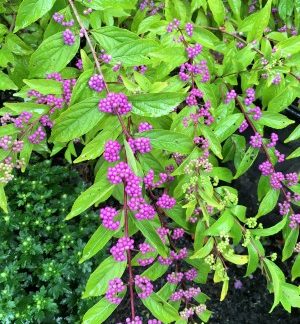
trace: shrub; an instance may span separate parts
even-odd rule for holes
[[[1,237],[0,252],[1,256],[0,275],[0,289],[1,293],[0,308],[0,323],[77,323],[92,302],[81,299],[82,290],[94,263],[90,261],[82,265],[78,264],[82,249],[87,239],[95,229],[98,217],[93,213],[85,213],[80,221],[65,222],[64,217],[75,197],[85,188],[77,173],[64,166],[52,166],[50,161],[33,164],[23,175],[18,175],[15,180],[7,186],[7,192],[10,202],[9,214],[0,214],[0,233]]]
[[[95,182],[78,197],[67,216],[69,220],[99,203],[102,222],[83,250],[82,261],[86,261],[110,245],[110,254],[89,277],[84,294],[85,298],[96,296],[100,299],[83,317],[83,323],[98,323],[112,320],[110,316],[121,302],[129,312],[121,315],[120,321],[136,324],[149,319],[148,323],[185,323],[190,320],[207,321],[212,313],[204,305],[208,297],[200,289],[212,275],[214,283],[221,283],[220,301],[226,297],[230,279],[228,269],[231,265],[246,266],[245,275],[249,276],[259,268],[265,276],[269,291],[275,295],[272,310],[280,304],[288,311],[293,307],[300,307],[299,288],[290,282],[300,276],[299,237],[299,175],[296,166],[290,173],[283,170],[284,160],[300,158],[299,146],[289,151],[287,158],[278,148],[278,130],[287,129],[290,135],[284,141],[288,143],[300,140],[299,125],[291,130],[294,121],[284,114],[286,107],[296,102],[299,95],[299,10],[297,2],[281,0],[247,1],[193,0],[142,1],[116,0],[50,1],[33,8],[32,1],[25,0],[17,7],[15,23],[9,10],[5,16],[11,25],[3,31],[14,69],[7,63],[1,77],[7,89],[21,89],[17,94],[24,102],[7,103],[1,110],[1,130],[2,184],[0,188],[1,208],[7,209],[4,185],[11,180],[14,168],[26,169],[32,151],[54,155],[61,151],[70,163],[88,162],[95,176]],[[257,211],[242,204],[235,180],[242,179],[250,168],[257,169]],[[276,253],[266,254],[263,238],[282,235],[282,260],[293,258],[294,262],[289,275],[285,275],[278,264]],[[29,45],[24,34],[31,27],[43,33],[43,39]],[[271,213],[278,216],[272,226],[263,227],[263,217]],[[136,307],[141,302],[150,313],[141,315]]]

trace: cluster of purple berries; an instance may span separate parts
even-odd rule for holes
[[[72,18],[70,21],[66,21],[64,15],[57,12],[55,13],[54,13],[52,17],[53,17],[54,21],[60,24],[65,27],[72,27],[74,25],[74,21]]]
[[[106,142],[104,150],[103,158],[107,161],[111,163],[119,160],[120,158],[121,145],[120,145],[118,141],[117,141],[110,140]]]
[[[105,83],[103,78],[102,75],[98,74],[95,74],[89,79],[88,84],[91,89],[97,91],[97,92],[101,92],[105,87]]]
[[[227,105],[230,101],[235,100],[236,96],[237,98],[237,92],[236,94],[235,90],[231,89],[233,90],[228,91],[226,95],[225,102]]]
[[[255,133],[254,135],[250,137],[250,142],[249,142],[252,147],[255,148],[260,148],[262,146],[263,142],[262,137],[259,133]]]
[[[138,127],[138,132],[143,132],[148,131],[153,129],[153,126],[150,124],[146,122],[141,122]]]
[[[141,197],[142,193],[142,188],[140,184],[140,178],[136,176],[125,162],[121,162],[113,167],[109,167],[107,176],[110,183],[115,184],[119,184],[123,182],[124,182],[125,186],[125,190],[127,194],[131,197]]]
[[[168,24],[167,28],[167,32],[170,33],[174,30],[178,29],[180,25],[180,21],[178,19],[174,18],[174,20]]]
[[[131,111],[132,107],[131,103],[128,102],[128,99],[126,95],[122,93],[114,93],[110,92],[107,96],[106,98],[100,100],[99,103],[99,110],[106,113],[118,114],[119,115],[124,115]]]
[[[203,98],[203,94],[200,90],[196,88],[192,88],[190,92],[189,93],[188,97],[186,98],[186,102],[188,106],[197,106],[198,104],[198,99]]]
[[[143,181],[144,179],[145,188],[147,189],[151,189],[159,187],[165,183],[168,179],[168,175],[165,173],[160,173],[159,176],[159,180],[156,182],[154,182],[154,172],[151,168],[148,172],[148,174],[144,177]]]
[[[136,275],[134,280],[135,284],[135,286],[139,288],[141,290],[138,294],[138,296],[142,299],[144,299],[148,297],[152,294],[153,290],[153,286],[151,282],[148,278],[138,275]]]
[[[136,212],[135,215],[136,218],[140,220],[149,219],[147,220],[153,219],[156,213],[154,208],[145,201],[143,197],[132,197],[128,202],[128,206],[132,211]]]
[[[193,35],[193,30],[194,28],[192,23],[186,23],[185,28],[186,32],[189,37],[192,37]]]
[[[255,90],[253,88],[250,88],[246,89],[246,98],[244,100],[245,105],[248,106],[252,104],[255,99]]]
[[[107,207],[100,209],[100,218],[102,219],[102,223],[104,227],[110,230],[114,231],[118,229],[120,225],[120,223],[119,221],[115,221],[114,218],[118,215],[118,211],[114,208],[110,207]]]
[[[260,119],[262,115],[262,111],[261,111],[260,107],[256,106],[255,108],[251,108],[249,111],[249,113],[253,115],[253,120],[257,120],[256,121]]]
[[[70,29],[66,29],[63,33],[63,40],[66,45],[71,46],[75,43],[75,36],[71,30]]]
[[[134,70],[142,74],[145,74],[147,70],[147,66],[143,65],[139,66],[134,66]]]
[[[144,137],[140,137],[135,139],[131,138],[128,140],[128,142],[133,152],[134,153],[138,152],[142,154],[144,154],[150,152],[152,149],[151,143],[149,138]]]
[[[202,45],[197,43],[193,46],[190,46],[186,48],[186,51],[189,59],[193,59],[201,53],[202,49]]]
[[[172,209],[176,204],[176,199],[172,197],[165,193],[162,193],[164,194],[160,197],[159,198],[157,202],[157,206],[164,209]]]
[[[126,256],[125,252],[129,250],[133,250],[134,248],[134,240],[128,237],[123,237],[119,238],[116,244],[110,250],[110,252],[115,260],[119,262],[125,261],[126,260]]]
[[[199,63],[195,64],[191,64],[187,62],[181,65],[180,67],[179,76],[181,80],[185,82],[189,80],[190,78],[195,76],[197,75],[201,75],[202,77],[201,82],[204,83],[209,81],[210,77],[209,71],[207,65],[207,61],[203,60]]]
[[[184,298],[184,299],[189,300],[197,296],[201,291],[199,287],[196,288],[192,287],[187,290],[185,290],[181,289],[173,293],[170,298],[171,301],[176,301],[180,300]]]
[[[123,292],[126,288],[124,284],[120,278],[116,278],[111,280],[110,279],[108,289],[105,296],[108,301],[114,304],[119,304],[122,300],[122,298],[118,297],[118,294]]]

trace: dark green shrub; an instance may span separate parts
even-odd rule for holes
[[[93,300],[81,300],[81,293],[93,266],[93,261],[88,261],[81,265],[78,264],[82,248],[97,226],[98,218],[95,213],[87,213],[80,218],[67,222],[64,219],[74,200],[84,188],[84,186],[77,173],[65,167],[59,166],[51,166],[50,160],[31,166],[25,174],[19,176],[7,186],[7,192],[10,199],[10,210],[8,214],[0,213],[0,234],[1,238],[0,247],[0,323],[77,323],[86,310],[93,304]]]

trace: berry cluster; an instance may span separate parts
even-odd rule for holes
[[[110,207],[107,207],[100,209],[100,218],[102,219],[102,223],[104,227],[108,229],[113,231],[118,229],[120,225],[120,222],[118,221],[114,221],[114,218],[118,215],[118,211],[114,208]]]
[[[160,197],[159,198],[157,202],[157,206],[164,209],[172,209],[176,204],[176,199],[172,197],[165,193]]]
[[[144,154],[150,152],[152,149],[151,143],[149,138],[143,137],[139,137],[141,138],[135,138],[137,139],[130,138],[128,142],[133,152],[133,153],[140,152],[138,153]]]
[[[118,239],[117,244],[113,246],[110,250],[110,252],[115,260],[119,262],[125,261],[126,260],[126,256],[125,252],[129,250],[133,250],[134,248],[134,240],[128,237],[120,237],[122,238]]]
[[[106,142],[104,150],[103,157],[106,161],[111,162],[111,163],[119,160],[120,158],[121,145],[117,141],[109,140],[110,141]]]
[[[100,92],[105,88],[105,83],[103,79],[102,75],[96,74],[90,78],[88,83],[90,88],[95,91]]]
[[[122,93],[114,93],[110,92],[107,96],[106,98],[100,100],[99,103],[99,110],[106,113],[110,113],[115,114],[124,115],[131,111],[132,107],[131,103],[128,102],[128,99],[126,95]]]
[[[105,296],[108,301],[114,304],[119,304],[122,300],[123,299],[117,296],[118,294],[123,292],[126,288],[124,284],[120,278],[116,278],[111,280],[110,279],[108,289]]]
[[[148,131],[153,129],[153,126],[150,124],[146,122],[141,122],[138,127],[138,132],[143,132]]]
[[[189,59],[193,59],[201,53],[202,49],[202,45],[197,43],[197,44],[193,45],[195,46],[190,46],[186,48],[186,51]]]
[[[237,98],[237,92],[236,94],[235,90],[231,90],[229,91],[228,91],[226,95],[225,102],[226,103],[228,104],[230,101],[235,100],[236,96]]]
[[[63,33],[63,40],[66,45],[71,46],[75,43],[75,37],[73,33],[70,29],[66,29]]]
[[[138,275],[136,275],[134,280],[136,287],[137,287],[142,291],[138,293],[138,296],[142,299],[144,299],[148,297],[152,294],[153,290],[153,286],[151,282],[148,278]]]
[[[248,106],[252,104],[255,99],[255,90],[253,88],[250,88],[246,89],[246,98],[244,100],[245,105]]]

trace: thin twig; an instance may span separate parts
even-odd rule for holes
[[[81,29],[84,34],[84,38],[85,37],[94,59],[95,63],[97,69],[99,74],[104,78],[102,70],[100,64],[98,60],[97,55],[93,46],[90,38],[81,20],[78,12],[73,2],[73,0],[68,0],[71,7],[73,11],[77,21]],[[109,92],[109,90],[107,85],[105,81],[105,89],[108,94]]]
[[[254,133],[257,133],[256,127],[255,126],[249,117],[244,108],[241,102],[237,97],[236,100],[236,101],[238,105],[246,120],[250,126]],[[273,170],[274,168],[274,167],[270,154],[269,154],[267,146],[263,143],[262,142],[262,147],[263,151],[266,156],[267,160],[272,164]],[[280,189],[286,200],[288,200],[287,193],[283,186],[282,188],[280,188]],[[294,212],[291,206],[290,205],[290,210],[293,214]]]
[[[83,32],[94,59],[98,73],[102,76],[103,80],[104,80],[104,76],[99,62],[95,51],[90,38],[80,18],[77,10],[72,0],[68,0],[71,7],[73,11],[77,21]],[[127,249],[127,260],[129,276],[129,287],[130,299],[131,317],[133,321],[135,317],[134,292],[133,287],[134,282],[133,275],[133,271],[131,261],[131,251]],[[127,198],[127,194],[125,190],[125,184],[124,182],[123,201],[124,219],[125,233],[125,237],[129,237],[128,209]],[[117,116],[120,123],[123,131],[127,139],[130,137],[125,125],[120,115],[117,112]],[[104,81],[105,87],[106,92],[109,93],[109,90],[106,82]]]

